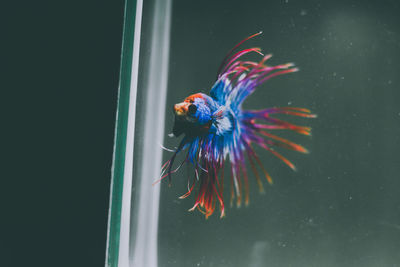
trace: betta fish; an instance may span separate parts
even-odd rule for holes
[[[288,107],[275,107],[258,110],[242,110],[242,104],[246,98],[254,92],[256,88],[268,80],[276,76],[298,71],[294,64],[290,63],[272,66],[265,63],[271,58],[271,54],[263,55],[260,48],[250,48],[235,52],[244,42],[260,34],[260,32],[246,38],[233,47],[224,59],[217,73],[217,78],[208,95],[203,93],[198,93],[188,96],[184,101],[173,106],[175,118],[172,134],[176,137],[184,136],[172,156],[162,167],[161,180],[167,176],[171,184],[171,175],[179,170],[184,163],[193,165],[193,176],[188,181],[188,191],[179,198],[189,197],[197,184],[197,192],[194,205],[189,211],[197,209],[208,218],[215,211],[217,204],[222,218],[225,214],[225,204],[223,195],[224,187],[224,169],[225,163],[230,162],[231,205],[236,197],[236,204],[240,207],[244,194],[244,203],[248,206],[249,200],[248,173],[245,161],[246,156],[261,193],[264,189],[260,173],[264,175],[268,183],[272,184],[272,180],[253,148],[254,144],[268,151],[295,171],[295,165],[276,150],[276,146],[304,153],[309,153],[304,147],[274,134],[274,130],[289,130],[305,135],[310,135],[311,128],[297,125],[273,117],[274,114],[283,114],[311,118],[317,117],[306,108]],[[256,53],[262,56],[260,62],[242,61],[243,56],[250,53]],[[177,168],[172,167],[178,153],[185,153],[184,159]]]

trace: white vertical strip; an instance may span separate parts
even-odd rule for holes
[[[143,150],[139,193],[139,200],[137,214],[137,229],[133,229],[136,235],[132,237],[132,259],[131,266],[138,266],[155,267],[158,265],[157,260],[157,244],[160,184],[152,186],[153,181],[159,177],[162,160],[162,150],[158,144],[163,143],[164,131],[165,108],[167,93],[169,53],[171,12],[172,4],[172,0],[156,0],[155,3],[152,29],[150,63],[147,72],[147,79],[146,86],[140,89],[147,92],[144,128]]]
[[[137,0],[135,23],[134,39],[132,61],[131,80],[129,102],[129,108],[127,130],[124,172],[123,188],[121,213],[120,236],[119,246],[118,267],[129,267],[129,248],[131,201],[133,159],[134,143],[135,118],[138,77],[139,55],[141,30],[142,14],[143,0]]]

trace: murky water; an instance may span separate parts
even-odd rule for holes
[[[274,179],[274,186],[269,186],[265,182],[266,193],[259,195],[253,175],[250,184],[250,206],[241,208],[229,207],[223,220],[216,214],[207,220],[198,212],[187,212],[194,202],[194,196],[181,201],[177,197],[186,192],[187,179],[185,169],[173,176],[173,186],[169,188],[166,182],[161,184],[161,204],[159,230],[159,266],[400,266],[400,204],[399,187],[400,111],[399,64],[400,46],[399,17],[400,5],[394,1],[324,1],[284,1],[269,1],[174,1],[173,11],[166,123],[167,133],[172,131],[173,115],[169,108],[192,93],[208,91],[214,82],[219,64],[229,49],[244,37],[262,30],[264,35],[246,43],[247,47],[259,46],[267,53],[273,53],[272,64],[295,62],[300,72],[272,79],[259,88],[245,103],[245,108],[257,108],[289,105],[309,108],[318,115],[318,119],[287,118],[294,123],[313,127],[312,136],[285,135],[309,149],[311,154],[305,155],[290,151],[281,151],[296,164],[298,171],[294,172],[268,153],[258,150],[264,165]],[[166,137],[165,145],[172,148],[178,144],[179,139]],[[224,198],[229,199],[228,189]]]

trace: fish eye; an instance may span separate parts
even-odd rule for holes
[[[191,115],[195,114],[197,110],[197,106],[193,104],[192,104],[190,105],[189,105],[188,109],[188,113]]]

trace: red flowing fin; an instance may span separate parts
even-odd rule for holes
[[[269,184],[273,184],[273,181],[271,177],[267,171],[265,169],[259,158],[251,146],[251,145],[248,146],[251,148],[252,154],[255,159],[257,163],[260,167],[264,174]]]
[[[198,205],[196,206],[199,212],[200,211],[202,214],[206,215],[206,219],[208,219],[207,212],[204,210]]]
[[[256,177],[256,180],[258,185],[259,191],[260,193],[264,193],[265,191],[262,183],[256,168],[252,159],[250,153],[247,153],[251,168]]]
[[[231,184],[230,189],[231,187],[230,198],[230,205],[232,208],[234,199],[235,198],[234,183],[233,178],[234,180],[233,175],[233,171],[231,167],[231,177],[230,182]]]
[[[263,129],[274,130],[283,130],[288,129],[288,128],[282,125],[269,125],[261,124],[257,124],[257,128]]]
[[[297,151],[303,153],[309,153],[307,149],[300,145],[292,142],[288,140],[283,138],[269,133],[265,131],[259,131],[261,134],[270,138],[274,139],[287,145],[286,148]],[[278,142],[277,145],[279,146]]]
[[[193,207],[188,210],[189,211],[194,211],[197,207],[199,204],[199,203],[200,202],[196,201]]]
[[[307,113],[311,113],[311,110],[307,109],[308,108],[293,107],[280,107],[280,109],[284,109],[293,110],[299,111]]]
[[[223,195],[224,187],[224,164],[221,160],[220,167],[221,173],[220,178],[221,176],[221,182],[219,186],[220,186],[220,194]]]
[[[257,67],[259,64],[255,62],[249,61],[242,61],[239,63],[243,66],[248,67]]]
[[[179,154],[186,144],[186,138],[185,138],[183,139],[182,139],[178,147],[172,156],[169,161],[171,161],[170,162],[166,168],[167,170],[167,175],[169,182],[169,186],[171,186],[172,182],[171,174],[177,171],[183,164],[184,162],[177,168],[177,170],[173,171],[172,170],[173,164],[177,155]],[[187,156],[186,156],[184,161],[186,161]],[[161,180],[166,177],[163,177],[159,180]]]
[[[211,185],[210,186],[212,187],[210,191],[208,192],[204,207],[205,207],[206,213],[206,219],[214,213],[216,204],[216,201],[213,194],[213,191],[212,191],[215,185],[214,183],[210,181]]]
[[[282,126],[287,129],[289,129],[301,134],[307,135],[311,135],[311,129],[310,127],[300,126],[289,123],[285,121],[274,118],[272,118],[266,115],[263,119],[264,119],[276,125],[277,126]],[[275,125],[270,125],[256,124],[257,127],[262,128],[269,129],[273,129],[273,127],[270,127]],[[276,129],[284,129],[282,128],[276,127]]]
[[[279,75],[281,75],[289,73],[297,72],[300,69],[296,68],[289,68],[289,69],[278,71],[271,74],[257,81],[258,86],[259,85],[270,79]],[[290,64],[292,63],[287,63]]]
[[[298,112],[288,111],[281,111],[283,112],[278,112],[280,113],[288,115],[298,116],[308,118],[314,118],[318,117],[314,114],[307,114]]]
[[[272,149],[268,146],[262,143],[259,145],[270,152],[281,160],[293,170],[296,171],[296,169],[295,165],[282,155],[276,151]]]
[[[166,174],[162,176],[160,176],[162,177],[152,183],[152,187],[153,186],[162,181],[162,180],[170,175],[170,173],[168,173]]]
[[[223,73],[229,70],[233,69],[234,65],[232,65],[235,61],[246,54],[251,53],[249,52],[254,52],[259,54],[263,56],[264,56],[262,53],[260,48],[248,48],[250,49],[245,49],[234,54],[230,60],[225,66],[222,70],[221,73]]]
[[[287,110],[293,110],[302,112],[307,113],[311,113],[311,110],[307,109],[308,108],[292,107],[280,107],[276,109]]]
[[[265,62],[272,57],[272,54],[268,54],[263,57],[263,58],[259,63],[255,63],[255,65],[253,61],[253,65],[251,65],[253,68],[248,74],[249,77],[261,72],[265,72],[266,71],[267,73],[277,68],[275,67],[268,67],[264,65]],[[247,60],[246,62],[248,62]]]
[[[220,204],[221,210],[221,218],[225,216],[224,204],[223,200],[222,195],[220,197],[220,195],[217,188],[216,187],[215,183],[211,184],[213,185],[213,189],[215,193],[217,196],[217,198]]]
[[[237,66],[234,70],[234,74],[232,78],[231,79],[232,81],[236,81],[238,77],[250,69],[246,68],[248,67],[242,66]]]
[[[220,203],[221,217],[221,218],[225,216],[225,210],[223,198],[223,164],[220,164],[221,174],[221,183],[219,182],[218,175],[218,171],[215,167],[214,169],[214,173],[216,182],[216,187],[215,187],[215,183],[213,184],[215,188],[217,196]]]
[[[204,172],[201,172],[201,177],[199,178],[200,182],[199,192],[198,193],[195,204],[194,205],[189,211],[193,211],[195,209],[199,207],[199,205],[202,206],[204,202],[204,196],[206,192],[206,186],[208,185],[204,184],[207,182],[204,176]]]
[[[172,160],[171,163],[167,165],[168,171],[167,173],[161,176],[161,178],[152,183],[153,186],[163,180],[164,178],[172,176],[170,175],[174,173],[175,173],[183,166],[186,161],[186,159],[184,159],[176,169],[172,170],[171,169]],[[170,180],[169,186],[171,186],[171,182]],[[161,173],[165,173],[165,169],[164,171]],[[165,163],[164,165],[166,165]]]
[[[188,197],[191,193],[193,190],[196,183],[196,179],[195,178],[192,185],[189,189],[189,179],[188,182],[188,189],[187,193],[186,193],[178,198],[180,199],[184,199]]]
[[[204,162],[206,170],[202,170],[201,175],[199,179],[200,183],[199,191],[197,195],[195,205],[188,211],[192,211],[197,208],[201,213],[205,215],[206,219],[214,213],[216,208],[217,203],[219,204],[221,213],[221,217],[225,217],[225,207],[222,193],[222,189],[218,179],[218,167],[224,166],[222,162],[218,163],[218,161],[214,161],[210,162]],[[187,193],[180,198],[184,198],[188,196],[192,191],[195,184],[196,179],[190,188],[189,188]]]
[[[293,150],[295,151],[297,150],[293,149],[294,148],[284,143],[281,143],[277,141],[271,140],[265,140],[265,141],[268,145],[273,146],[284,148],[289,150]]]
[[[248,177],[247,173],[246,168],[243,163],[243,161],[240,161],[240,168],[243,175],[244,182],[245,196],[245,206],[248,206],[249,204],[249,190]]]
[[[161,170],[164,170],[162,169],[167,168],[169,163],[170,163],[170,160],[168,160],[162,165]]]
[[[237,168],[236,163],[231,162],[231,183],[232,187],[231,194],[231,205],[233,204],[233,200],[236,195],[236,203],[237,207],[240,207],[242,198],[241,197],[241,184],[240,177],[238,177],[238,173],[239,175]]]
[[[272,54],[267,54],[267,56],[266,54],[260,62],[259,62],[258,66],[263,66],[266,61],[272,57]]]
[[[235,185],[236,189],[236,195],[237,193],[236,200],[236,205],[238,208],[241,207],[242,201],[242,185],[240,177],[240,169],[238,164],[237,166],[236,162],[233,167],[234,167],[235,171],[234,179],[236,183]]]
[[[255,37],[263,33],[261,31],[248,37],[244,39],[234,46],[227,54],[224,58],[217,72],[217,80],[220,75],[222,70],[226,64],[226,62],[230,61],[230,60],[232,57],[233,52],[246,41]]]
[[[303,108],[287,107],[281,107],[277,108],[271,108],[264,110],[265,114],[279,113],[282,114],[297,116],[309,118],[315,118],[318,116],[315,114],[311,114],[311,111],[307,109]]]

